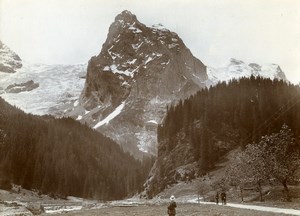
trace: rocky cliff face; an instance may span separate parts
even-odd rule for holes
[[[146,151],[156,155],[156,132],[157,124],[161,122],[164,115],[167,104],[173,103],[194,93],[205,86],[204,81],[207,80],[206,67],[201,61],[194,57],[177,34],[166,29],[162,25],[148,27],[138,21],[136,16],[127,11],[123,11],[110,26],[107,38],[99,55],[91,58],[88,65],[86,83],[78,104],[70,114],[87,123],[115,140],[123,146],[123,148],[135,154],[141,151]]]
[[[11,73],[17,72],[16,71],[16,69],[18,69],[22,67],[22,62],[19,56],[0,41],[0,72]]]
[[[198,176],[199,170],[198,165],[196,161],[194,153],[195,149],[188,140],[187,136],[184,132],[180,132],[176,137],[174,141],[176,147],[171,151],[168,150],[168,143],[165,141],[160,142],[158,146],[158,155],[156,160],[148,176],[148,178],[144,185],[144,190],[141,195],[148,198],[152,198],[159,193],[169,186],[176,184],[180,182],[187,182],[193,179]]]

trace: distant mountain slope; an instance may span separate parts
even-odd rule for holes
[[[26,114],[22,111],[10,105],[0,97],[0,184],[7,181],[20,185],[28,189],[37,189],[44,193],[54,193],[107,200],[114,199],[120,199],[137,191],[144,181],[151,164],[146,167],[129,155],[124,153],[118,145],[108,138],[70,118],[55,119],[49,116],[43,116],[43,117]]]
[[[22,61],[20,57],[13,51],[8,47],[0,41],[0,72],[11,73],[17,72],[16,71],[16,70],[22,67]]]
[[[104,133],[121,144],[123,148],[135,154],[139,154],[138,149],[156,155],[156,128],[165,114],[166,105],[192,94],[205,86],[204,81],[207,80],[206,67],[201,61],[195,58],[176,33],[170,31],[161,26],[148,27],[138,21],[136,16],[127,11],[123,11],[110,26],[107,38],[99,55],[91,58],[88,65],[87,77],[84,89],[81,95],[78,106],[68,114],[72,116]],[[114,118],[110,118],[113,112]]]
[[[286,81],[288,81],[284,73],[281,69],[279,65],[275,64],[267,64],[261,65],[254,63],[247,64],[240,60],[235,59],[231,58],[228,64],[223,67],[216,68],[210,67],[207,68],[208,79],[207,82],[208,85],[214,85],[221,81],[228,81],[231,79],[238,79],[243,77],[258,76],[259,76],[272,79],[278,79]]]
[[[149,197],[152,197],[170,185],[188,178],[192,179],[198,176],[208,173],[215,168],[216,163],[220,161],[226,153],[240,146],[244,146],[249,143],[256,142],[264,135],[274,132],[278,132],[283,124],[288,125],[294,133],[300,149],[299,134],[300,136],[300,88],[282,81],[266,79],[252,76],[249,78],[243,78],[239,80],[231,81],[227,84],[224,82],[208,89],[204,89],[188,99],[180,102],[176,105],[169,107],[167,114],[162,123],[158,128],[158,157],[149,177],[147,184],[146,191]]]
[[[79,97],[84,86],[87,64],[67,65],[55,65],[35,64],[31,64],[24,62],[23,67],[12,74],[4,73],[0,73],[0,96],[10,103],[20,108],[26,112],[41,115],[50,114],[63,117],[65,109],[74,103]],[[36,88],[26,88],[22,91],[12,91],[6,87],[11,86],[17,86],[32,81]]]

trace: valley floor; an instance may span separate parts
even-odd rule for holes
[[[72,216],[100,216],[104,215],[123,216],[142,216],[167,215],[167,207],[169,202],[168,193],[176,193],[177,211],[176,216],[245,216],[300,215],[300,210],[299,199],[293,199],[293,202],[285,202],[278,200],[267,200],[266,202],[248,201],[242,204],[235,200],[229,198],[227,206],[217,205],[212,202],[204,202],[200,197],[200,202],[198,202],[198,195],[193,195],[191,191],[186,189],[191,185],[180,184],[163,196],[158,196],[150,200],[135,198],[124,200],[107,202],[103,202],[96,200],[90,200],[74,197],[67,197],[67,199],[54,198],[47,195],[39,195],[37,191],[32,191],[23,189],[19,190],[17,186],[11,191],[0,190],[0,216],[33,215],[59,215],[64,214]],[[185,190],[178,191],[178,187],[186,185]],[[278,196],[275,192],[273,196]]]
[[[94,200],[84,200],[80,198],[68,197],[68,200],[55,199],[51,199],[48,197],[43,197],[37,200],[34,200],[34,196],[23,195],[23,197],[15,197],[16,194],[8,192],[2,191],[2,202],[0,199],[0,216],[31,215],[37,214],[45,216],[48,215],[59,215],[64,214],[72,216],[100,216],[104,215],[123,216],[134,216],[132,215],[141,216],[167,215],[168,199],[154,199],[150,200],[132,199],[108,202],[101,202]],[[288,208],[284,208],[285,203],[277,203],[278,207],[267,207],[266,205],[272,205],[272,203],[257,203],[245,204],[229,203],[225,206],[215,204],[211,202],[205,202],[201,201],[198,203],[196,195],[177,198],[177,216],[217,216],[250,216],[293,215],[300,215],[300,206],[296,203],[289,203]],[[36,211],[28,211],[30,205],[33,210],[35,204],[37,209],[43,208],[44,213]],[[4,197],[16,198],[13,200],[8,201],[3,201]]]
[[[267,208],[263,209],[259,206],[251,206],[253,209],[242,209],[240,205],[231,204],[227,206],[216,205],[212,204],[208,205],[204,204],[179,204],[177,208],[177,216],[207,216],[211,215],[214,216],[218,215],[227,216],[253,216],[290,215],[300,215],[300,210],[282,209]],[[70,212],[66,215],[79,216],[79,215],[86,216],[98,216],[105,215],[122,216],[126,215],[131,216],[133,215],[140,216],[167,215],[167,205],[151,205],[149,206],[131,206],[133,207],[125,206],[119,206],[103,208],[91,210],[84,210],[76,212]],[[281,213],[275,213],[273,211],[277,211]],[[254,209],[259,209],[261,210],[252,210]],[[243,207],[247,207],[245,204]]]

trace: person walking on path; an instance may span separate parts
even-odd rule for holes
[[[227,193],[223,192],[221,194],[222,205],[226,205],[226,194]]]
[[[168,215],[171,216],[175,216],[176,214],[176,209],[175,209],[177,206],[175,201],[175,197],[173,194],[170,198],[171,201],[170,202],[168,206]]]
[[[219,193],[217,191],[215,198],[216,203],[218,206],[219,200]]]

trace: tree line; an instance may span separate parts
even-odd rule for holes
[[[285,124],[291,129],[295,136],[295,144],[292,148],[299,149],[300,120],[300,91],[299,87],[281,80],[272,80],[260,77],[251,76],[250,78],[242,78],[238,80],[232,80],[228,83],[224,82],[219,83],[215,86],[201,90],[187,99],[170,106],[167,109],[167,114],[163,122],[158,128],[158,156],[166,152],[170,152],[179,144],[178,140],[184,136],[193,149],[194,155],[194,159],[198,164],[200,175],[206,173],[213,168],[220,158],[230,151],[239,147],[244,148],[250,143],[258,143],[263,135],[268,135],[279,131],[281,127]]]
[[[36,189],[44,193],[54,193],[62,195],[69,195],[106,200],[120,199],[137,192],[142,189],[142,185],[146,178],[153,163],[153,158],[145,157],[143,161],[139,161],[123,151],[121,147],[111,140],[98,132],[70,118],[64,118],[56,119],[51,116],[37,116],[30,114],[26,114],[17,108],[10,105],[0,97],[0,182],[3,181],[20,185],[25,188],[30,189]]]

